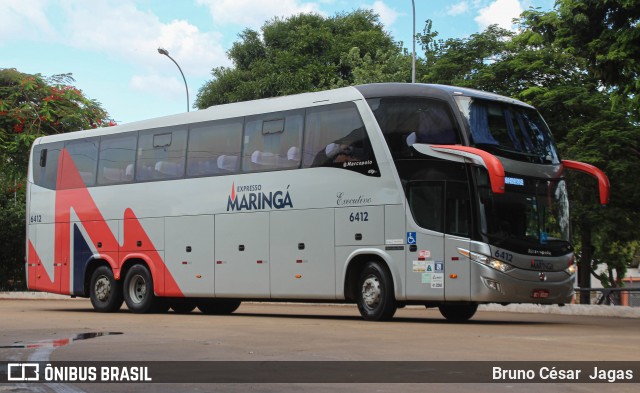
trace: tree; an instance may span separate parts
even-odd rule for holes
[[[422,81],[468,86],[514,97],[536,106],[544,116],[553,131],[563,158],[587,162],[602,168],[610,178],[612,190],[611,203],[607,209],[598,209],[595,195],[596,184],[590,177],[583,175],[570,175],[573,237],[579,257],[579,286],[590,287],[590,278],[599,260],[608,263],[607,273],[598,277],[606,286],[619,286],[625,271],[625,265],[631,262],[629,249],[640,236],[637,224],[639,217],[640,193],[633,180],[640,175],[640,159],[639,153],[640,127],[627,115],[633,111],[628,100],[619,100],[615,106],[616,93],[603,88],[607,83],[595,72],[591,72],[590,60],[571,48],[566,39],[558,39],[556,26],[561,25],[565,15],[557,11],[543,12],[529,9],[520,20],[520,32],[516,35],[493,26],[466,39],[436,40],[437,32],[432,32],[430,20],[420,38],[427,53],[428,72],[422,77]],[[588,293],[584,293],[583,302],[588,301]]]
[[[214,79],[206,83],[199,91],[195,106],[202,109],[212,105],[232,102],[328,89],[333,87],[350,85],[363,80],[372,81],[365,77],[366,71],[375,68],[380,80],[397,80],[402,70],[407,69],[407,74],[403,80],[410,78],[410,59],[407,67],[400,44],[395,42],[384,29],[376,14],[368,10],[358,10],[351,13],[326,18],[316,14],[300,14],[284,19],[276,18],[268,22],[261,28],[262,36],[256,31],[249,29],[240,34],[240,41],[234,43],[228,54],[235,66],[214,68],[212,72]]]
[[[615,103],[629,100],[634,104],[630,107],[636,119],[640,119],[640,52],[640,3],[636,0],[592,0],[587,2],[578,0],[560,0],[558,4],[555,18],[543,15],[537,26],[545,30],[549,41],[555,41],[586,61],[586,69],[606,87],[611,89]]]
[[[529,39],[540,43],[550,53],[565,63],[564,67],[554,66],[561,72],[549,73],[557,76],[552,88],[537,92],[539,108],[548,108],[561,131],[559,144],[565,157],[591,163],[603,169],[611,181],[612,194],[610,206],[604,210],[594,208],[593,181],[583,176],[575,177],[572,205],[575,240],[580,252],[579,269],[579,286],[589,288],[590,278],[600,260],[607,263],[606,273],[598,277],[604,286],[620,287],[622,278],[633,257],[633,245],[640,236],[637,224],[640,218],[637,207],[640,203],[640,194],[633,180],[640,175],[640,128],[633,118],[638,116],[636,89],[640,41],[629,36],[640,37],[637,26],[639,13],[637,9],[626,13],[630,1],[593,1],[588,5],[570,0],[558,1],[557,11],[545,12],[530,10],[523,15],[522,21]],[[588,302],[588,294],[583,292],[581,302]],[[631,82],[624,79],[633,76]]]
[[[514,34],[495,25],[489,26],[484,32],[473,34],[468,38],[460,39],[436,40],[438,32],[432,30],[432,20],[427,20],[422,34],[417,34],[417,39],[425,53],[426,59],[425,71],[420,78],[421,82],[453,85],[464,87],[483,88],[482,78],[491,78],[491,65],[501,60],[508,52],[508,41]]]
[[[45,77],[39,74],[33,75],[22,73],[14,69],[0,69],[0,231],[2,235],[0,239],[0,287],[6,286],[8,282],[20,281],[24,278],[25,200],[25,187],[30,148],[37,137],[111,125],[116,125],[99,103],[84,96],[82,92],[72,85],[74,81],[70,74],[55,75],[50,77]]]
[[[72,85],[74,81],[71,74],[54,75],[50,77],[44,77],[39,74],[31,75],[22,73],[14,69],[0,69],[0,162],[4,173],[15,179],[23,179],[26,174],[30,146],[37,137],[116,124],[114,123],[99,103],[84,96],[82,92]]]

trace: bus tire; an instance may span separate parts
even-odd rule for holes
[[[478,307],[477,302],[472,304],[465,304],[459,305],[455,304],[451,305],[443,305],[439,306],[439,310],[442,315],[449,321],[454,322],[464,322],[468,320],[473,317],[476,312]]]
[[[241,304],[241,300],[225,299],[205,299],[207,300],[202,300],[197,303],[197,307],[203,314],[214,315],[227,315],[232,313],[238,309]]]
[[[130,268],[125,277],[123,289],[124,300],[128,308],[134,313],[166,312],[169,308],[168,304],[165,300],[158,298],[154,295],[153,282],[150,272],[146,266],[140,264],[136,264]]]
[[[95,311],[102,312],[114,312],[119,310],[124,300],[120,281],[115,280],[112,270],[107,266],[99,266],[93,273],[91,276],[89,288],[91,302]]]
[[[190,299],[179,299],[177,300],[171,300],[170,305],[171,309],[176,313],[181,314],[187,314],[193,311],[196,307],[196,302]]]
[[[367,320],[374,321],[382,321],[391,320],[397,309],[397,305],[394,293],[393,279],[387,269],[380,262],[368,262],[364,266],[359,276],[356,297],[357,306],[362,317]]]

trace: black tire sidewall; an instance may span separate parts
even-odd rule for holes
[[[478,308],[478,304],[465,304],[463,305],[443,305],[438,308],[440,312],[448,321],[455,322],[465,322],[472,318],[475,314]]]
[[[233,313],[241,305],[241,301],[237,300],[227,299],[209,299],[205,300],[202,300],[197,303],[197,307],[203,314],[216,315],[227,315]]]
[[[174,299],[169,302],[170,307],[175,313],[182,314],[187,314],[193,311],[196,307],[196,301],[189,299]]]
[[[109,267],[105,266],[99,266],[92,274],[90,279],[89,292],[91,302],[95,310],[99,312],[113,312],[119,310],[123,302],[122,292],[120,282],[115,279],[113,273]],[[97,298],[97,294],[95,292],[95,287],[96,283],[102,276],[108,279],[110,286],[110,296],[106,301],[102,301]]]
[[[368,262],[363,268],[359,276],[356,296],[358,309],[364,319],[374,321],[384,321],[392,318],[397,308],[394,291],[393,280],[387,270],[378,262]],[[380,286],[381,296],[380,302],[373,309],[365,304],[362,294],[362,289],[365,279],[371,275],[375,276],[379,282]]]
[[[148,268],[142,265],[133,265],[127,273],[124,282],[123,288],[124,300],[130,310],[135,313],[145,313],[151,311],[154,303],[154,291],[152,278]],[[143,277],[147,286],[145,298],[140,302],[134,301],[130,296],[130,291],[131,281],[137,276]]]

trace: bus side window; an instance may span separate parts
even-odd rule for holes
[[[142,132],[139,135],[137,154],[136,177],[136,181],[160,180],[173,179],[183,177],[185,172],[185,165],[187,138],[187,129],[160,129]]]
[[[239,171],[243,118],[224,121],[210,123],[200,124],[192,126],[190,131],[187,161],[187,176],[206,176],[230,174],[235,173]]]
[[[344,162],[353,161],[373,160],[373,153],[369,139],[355,104],[351,103],[338,104],[309,108],[307,111],[305,133],[305,141],[303,163],[304,168],[323,166],[332,166],[341,167]]]
[[[115,136],[103,136],[101,139],[97,183],[101,185],[125,183],[133,181],[137,139],[137,133],[129,133]]]
[[[302,143],[302,133],[304,121],[304,113],[301,109],[293,111],[273,113],[247,118],[244,130],[244,149],[242,166],[243,172],[251,172],[278,169],[291,169],[300,167],[300,151]]]
[[[77,173],[83,181],[85,186],[94,186],[96,183],[96,172],[97,167],[99,138],[91,138],[89,139],[72,140],[65,143],[65,148],[73,163],[69,163],[66,159],[62,162],[63,167],[61,184],[65,185],[70,188],[78,187],[80,185],[65,182],[65,180],[73,179],[75,177],[64,178],[68,176],[74,176],[71,171],[77,170]]]
[[[58,162],[63,144],[61,143],[51,143],[34,147],[33,152],[32,165],[34,184],[49,189],[56,189],[58,166]],[[46,149],[46,159],[41,160],[42,154]]]
[[[391,98],[375,98],[367,100],[383,133],[388,146],[394,158],[407,158],[413,155],[414,151],[411,147],[414,143],[435,144],[460,144],[461,140],[448,104],[437,100],[408,97],[393,97]]]

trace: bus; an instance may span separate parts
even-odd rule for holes
[[[110,127],[42,137],[33,142],[28,173],[27,204],[26,276],[29,289],[89,298],[96,312],[115,312],[124,304],[134,313],[199,310],[206,314],[231,314],[244,301],[293,301],[355,303],[364,320],[390,320],[398,308],[408,305],[436,306],[447,320],[464,321],[472,317],[481,303],[565,304],[573,298],[576,268],[569,238],[570,224],[565,172],[577,169],[598,179],[600,203],[607,204],[610,184],[603,172],[591,165],[560,159],[548,126],[533,106],[510,98],[471,89],[438,85],[382,83],[215,106],[207,109]]]

